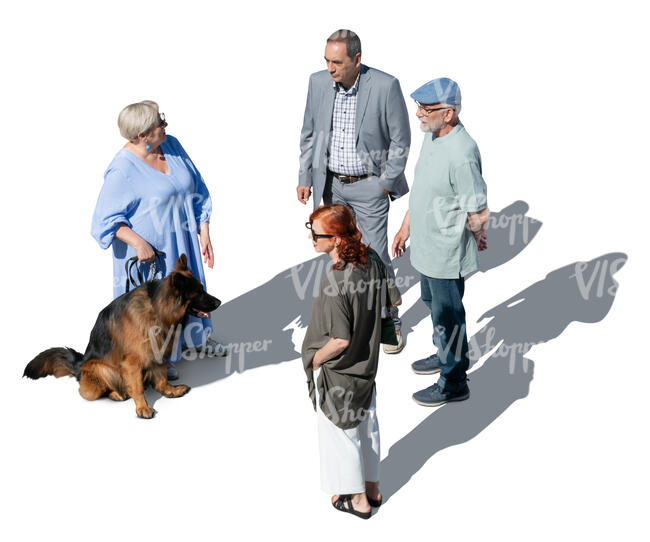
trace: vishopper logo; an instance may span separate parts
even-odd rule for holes
[[[144,212],[149,215],[155,231],[160,235],[164,233],[172,232],[176,231],[176,221],[172,219],[177,215],[177,210],[185,208],[191,209],[195,209],[203,203],[206,198],[202,195],[198,193],[191,193],[184,196],[180,194],[176,195],[164,200],[162,198],[154,197],[147,199],[144,203]],[[181,230],[193,233],[197,231],[197,225],[196,220],[201,218],[193,212],[188,215],[193,218],[179,222],[178,224]],[[171,222],[172,230],[168,229]],[[184,211],[181,215],[185,215]]]
[[[205,329],[202,323],[198,322],[192,322],[184,326],[178,324],[169,328],[164,335],[162,326],[151,326],[148,331],[148,340],[151,345],[152,353],[156,362],[161,364],[168,362],[168,356],[178,351],[179,344],[192,345],[195,335],[203,336],[203,345],[211,331]],[[180,342],[182,337],[183,343]]]
[[[363,421],[368,410],[362,407],[356,409],[350,408],[354,398],[354,394],[352,390],[347,390],[340,386],[334,386],[325,391],[325,400],[330,414],[328,417],[335,425],[339,423],[347,424],[349,422]],[[336,397],[344,397],[342,408],[337,410],[334,399]]]
[[[588,272],[590,265],[586,262],[577,262],[575,265],[575,273],[569,277],[575,278],[580,294],[584,300],[589,300],[592,294],[597,298],[601,298],[606,294],[614,298],[619,284],[615,281],[605,290],[605,283],[611,277],[625,264],[626,258],[619,257],[614,259],[610,262],[607,258],[596,261],[592,269]]]
[[[225,374],[228,375],[233,372],[233,361],[235,354],[237,357],[237,365],[235,370],[240,373],[246,371],[246,354],[249,354],[269,351],[272,343],[272,339],[259,340],[233,343],[229,343],[226,345],[227,349],[227,354],[225,357]]]
[[[168,353],[175,352],[178,347],[182,330],[182,326],[179,325],[175,326],[171,326],[163,338],[163,328],[160,326],[151,326],[148,331],[148,340],[151,345],[152,354],[155,362],[162,364],[167,362],[168,355],[165,354]]]
[[[210,334],[210,330],[204,328],[202,323],[198,322],[192,322],[184,326],[178,324],[175,326],[171,326],[163,336],[163,328],[160,326],[151,326],[148,333],[151,346],[151,350],[155,363],[167,363],[169,356],[174,352],[178,352],[178,344],[192,345],[194,336],[203,336],[202,344],[204,344]],[[190,353],[189,356],[195,355],[190,359],[197,359],[200,357],[206,357],[207,352],[203,352],[199,355]],[[189,359],[187,354],[184,359]],[[180,342],[182,337],[183,343]]]
[[[166,352],[176,352],[182,337],[184,344],[192,344],[192,339],[196,333],[204,335],[203,345],[210,332],[204,329],[201,323],[194,322],[182,327],[181,325],[173,326],[163,335],[161,326],[152,326],[149,330],[149,339],[155,361],[160,364],[167,362]],[[272,339],[260,339],[252,341],[243,341],[225,344],[227,355],[218,357],[225,359],[225,372],[227,376],[235,371],[242,372],[246,370],[246,354],[255,354],[269,351],[272,344]],[[187,361],[194,361],[214,356],[215,352],[200,347],[193,349],[188,349],[183,354],[183,359]],[[236,365],[232,364],[236,358]]]
[[[303,174],[307,172],[327,165],[328,155],[328,149],[331,143],[330,132],[324,131],[317,131],[311,137],[311,144],[308,148],[307,152],[304,152],[300,159],[300,173]],[[374,149],[366,151],[356,149],[360,160],[366,165],[370,172],[375,170],[384,171],[389,161],[401,160],[406,162],[411,147],[398,147],[392,144],[389,149]]]
[[[516,242],[517,230],[518,230],[517,225],[522,225],[521,231],[522,241],[525,246],[529,243],[530,226],[538,221],[527,216],[524,214],[514,214],[510,215],[500,214],[491,214],[488,220],[487,230],[508,229],[508,242],[509,246],[514,246]]]
[[[302,302],[305,298],[310,284],[312,288],[312,297],[317,297],[322,281],[323,274],[332,263],[321,258],[310,261],[309,270],[304,279],[301,279],[301,274],[306,265],[303,263],[291,267],[289,275],[291,277],[293,286],[297,296]]]
[[[324,295],[334,297],[344,293],[354,294],[375,291],[385,284],[390,287],[395,287],[400,290],[409,288],[419,280],[419,276],[411,275],[402,275],[392,278],[393,277],[366,280],[362,278],[354,279],[350,277],[354,270],[352,265],[347,265],[343,272],[343,281],[336,282],[333,273],[328,273],[332,266],[331,260],[315,259],[310,262],[306,276],[301,279],[301,274],[306,268],[304,263],[292,267],[289,273],[297,296],[301,301],[305,299],[308,290],[311,284],[312,297],[318,297],[324,276],[328,284],[323,289]],[[369,310],[372,306],[372,296],[368,297]]]
[[[438,229],[440,234],[451,236],[458,235],[464,228],[471,232],[470,224],[467,218],[467,212],[461,210],[466,208],[475,209],[485,206],[484,197],[480,195],[456,196],[438,196],[432,201],[431,206],[425,213],[433,215],[434,222]],[[486,226],[487,232],[499,230],[508,230],[508,245],[513,246],[519,241],[516,236],[521,235],[521,240],[525,246],[529,243],[531,233],[529,229],[539,221],[520,213],[509,215],[501,213],[491,213]]]
[[[491,326],[486,330],[484,344],[481,345],[476,335],[471,338],[468,342],[469,350],[468,354],[471,359],[477,360],[481,357],[482,353],[486,353],[497,347],[490,357],[493,358],[508,358],[509,374],[515,374],[517,362],[517,360],[523,358],[522,362],[523,372],[527,374],[529,366],[529,360],[523,356],[535,345],[542,344],[547,341],[533,341],[515,342],[495,341],[496,331],[495,327]]]
[[[468,339],[468,357],[476,361],[484,354],[496,348],[490,358],[509,358],[509,374],[515,374],[517,360],[523,357],[533,346],[544,343],[546,341],[528,342],[505,342],[500,339],[495,341],[496,329],[492,326],[486,329],[484,343],[482,345],[476,335]],[[462,354],[462,337],[466,332],[465,326],[456,326],[449,332],[444,326],[434,326],[434,342],[438,348],[437,354],[443,367],[452,360],[460,361]],[[529,365],[528,360],[523,358],[523,371],[527,374]],[[451,344],[457,344],[453,354],[451,350]],[[443,348],[440,346],[443,342],[447,346]]]
[[[349,264],[343,271],[343,280],[339,282],[336,281],[333,274],[327,274],[326,276],[328,283],[323,289],[323,293],[328,296],[334,297],[340,294],[349,294],[364,293],[367,291],[372,295],[386,283],[386,279],[382,278],[366,280],[362,279],[354,280],[350,277],[354,270]],[[390,283],[394,284],[394,280],[390,278]]]
[[[401,148],[401,147],[392,146],[390,149],[378,149],[370,150],[366,152],[362,151],[357,151],[360,160],[371,170],[375,167],[382,171],[386,168],[388,161],[393,161],[402,159],[405,163],[408,156],[410,148],[408,147]]]

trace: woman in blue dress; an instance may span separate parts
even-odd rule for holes
[[[126,292],[125,262],[135,255],[140,263],[154,261],[154,249],[164,252],[164,257],[157,262],[163,277],[173,270],[176,261],[181,254],[186,253],[188,265],[194,275],[206,286],[203,263],[213,268],[214,256],[209,233],[209,222],[211,214],[211,198],[202,177],[177,139],[165,133],[166,121],[155,102],[145,101],[126,106],[119,114],[118,121],[120,133],[128,141],[115,156],[104,174],[104,181],[93,216],[91,233],[103,249],[113,247],[113,293],[115,298]],[[190,318],[182,333],[182,341],[189,347],[201,348],[218,355],[225,355],[227,348],[208,337],[211,331],[211,319]],[[145,281],[149,278],[149,265],[139,265]],[[171,379],[178,378],[177,370],[170,364],[168,374]],[[170,361],[177,361],[180,357],[180,344]]]

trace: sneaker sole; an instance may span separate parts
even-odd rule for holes
[[[415,374],[424,375],[430,375],[438,373],[442,370],[439,368],[428,371],[417,370],[412,367],[411,367],[413,371]]]
[[[422,406],[432,407],[441,405],[445,404],[449,402],[456,402],[463,401],[469,399],[470,395],[471,394],[467,394],[466,396],[450,399],[434,403],[429,403],[423,402],[413,397],[413,400],[418,404]]]

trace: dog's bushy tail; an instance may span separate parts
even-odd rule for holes
[[[37,355],[33,360],[29,362],[25,368],[23,376],[33,379],[37,379],[45,376],[52,375],[58,378],[64,376],[73,376],[79,379],[81,362],[84,355],[78,352],[73,349],[65,347],[55,347],[44,351]]]

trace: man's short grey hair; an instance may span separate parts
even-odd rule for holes
[[[352,59],[354,59],[358,53],[361,53],[361,43],[357,34],[350,30],[344,29],[339,29],[330,35],[326,42],[342,42],[346,44],[347,55]]]
[[[462,107],[461,104],[457,104],[459,105],[450,105],[448,106],[453,108],[453,119],[458,120],[459,115]]]
[[[438,103],[432,105],[438,105],[442,107],[447,107],[452,109],[453,113],[452,117],[452,121],[457,121],[459,120],[459,116],[461,109],[461,104],[455,105],[448,104],[444,103]]]
[[[157,126],[159,122],[159,108],[156,102],[149,100],[145,100],[140,102],[128,105],[119,113],[118,120],[118,125],[121,136],[130,141],[136,141],[140,133],[145,134],[153,128]]]

